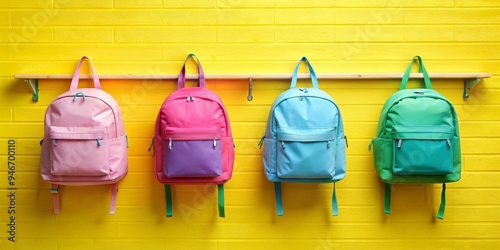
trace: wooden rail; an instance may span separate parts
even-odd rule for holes
[[[252,80],[261,80],[265,79],[270,80],[286,80],[292,78],[292,74],[207,74],[205,79],[238,80],[249,80],[249,92],[248,99],[250,102],[252,98]],[[322,74],[316,74],[318,79],[346,80],[381,79],[401,79],[404,73],[324,73]],[[486,73],[429,73],[430,79],[460,79],[464,80],[464,90],[463,97],[466,101],[469,96],[469,90],[477,84],[482,78],[490,78],[492,74]],[[33,96],[34,101],[38,101],[38,81],[50,79],[63,80],[72,79],[73,75],[69,74],[16,74],[14,78],[23,80],[28,83]],[[98,79],[105,80],[175,80],[179,76],[176,74],[101,74]],[[423,78],[422,73],[411,73],[409,78]],[[311,77],[308,73],[297,74],[299,79],[305,79]],[[187,74],[185,79],[197,79],[199,74]],[[91,79],[91,75],[80,75],[80,79]]]

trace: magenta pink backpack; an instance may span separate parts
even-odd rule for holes
[[[85,55],[79,62],[72,80],[70,90],[58,96],[48,107],[45,114],[44,127],[44,137],[42,141],[41,164],[41,174],[44,180],[52,184],[51,192],[53,193],[54,213],[58,214],[60,210],[59,199],[59,185],[69,185],[78,186],[112,184],[110,214],[114,214],[116,204],[117,184],[127,173],[128,168],[127,149],[127,138],[125,134],[123,118],[117,103],[112,96],[101,89],[100,82],[91,62]],[[93,75],[94,88],[77,88],[79,80],[81,63],[87,58]]]
[[[188,54],[178,78],[178,89],[169,95],[162,105],[156,121],[154,144],[155,149],[156,173],[159,182],[165,184],[166,210],[166,217],[172,217],[172,207],[171,184],[218,184],[218,205],[220,217],[225,217],[223,184],[231,178],[234,161],[234,146],[228,114],[219,96],[205,87],[205,76],[198,58],[193,54]],[[195,58],[198,63],[199,79],[197,87],[185,88],[185,72],[186,62],[191,57]]]

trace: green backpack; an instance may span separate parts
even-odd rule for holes
[[[384,212],[390,215],[391,191],[391,183],[443,183],[440,206],[437,218],[443,219],[446,201],[445,196],[446,182],[455,182],[459,180],[461,175],[461,157],[458,119],[454,106],[446,98],[436,91],[432,90],[430,79],[419,55],[415,56],[406,70],[400,86],[400,90],[393,94],[384,104],[378,124],[376,136],[369,145],[369,151],[373,145],[375,168],[381,180],[385,183]],[[414,58],[418,58],[419,70],[424,75],[425,89],[406,89]]]

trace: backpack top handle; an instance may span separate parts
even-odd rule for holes
[[[205,75],[200,62],[196,56],[197,55],[191,54],[188,55],[185,60],[182,68],[179,74],[178,81],[178,89],[184,88],[185,87],[186,75],[186,66],[187,60],[191,57],[192,57],[196,60],[198,67],[199,76],[198,83],[197,87],[206,87],[205,79]]]
[[[94,87],[98,89],[102,89],[100,83],[98,76],[92,64],[91,60],[87,56],[83,56],[79,61],[72,79],[70,87],[70,90],[74,90],[78,88],[78,84],[80,79],[80,72],[81,66],[84,60],[87,59],[89,63],[90,67],[92,71],[92,76],[94,84]]]
[[[296,88],[296,87],[298,76],[298,70],[300,65],[302,61],[305,61],[307,63],[310,73],[312,83],[314,88],[318,88],[318,82],[316,74],[309,61],[304,55],[298,62],[293,74],[291,84],[289,89]]]
[[[420,56],[419,57],[418,55],[413,57],[403,76],[400,87],[400,90],[406,89],[407,84],[409,79],[412,66],[415,58],[419,59],[418,60],[419,66],[419,73],[422,73],[426,89],[432,89],[432,87],[430,79],[427,71]]]

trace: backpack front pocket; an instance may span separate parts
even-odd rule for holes
[[[453,127],[447,126],[394,126],[393,135],[394,141],[393,145],[394,149],[393,172],[397,174],[406,175],[440,175],[451,174],[453,171],[453,144],[454,132]]]
[[[166,131],[165,139],[163,142],[163,157],[164,173],[168,178],[177,177],[215,177],[222,175],[222,150],[220,129],[205,129],[201,130],[197,129],[177,129],[171,128]]]
[[[283,131],[278,130],[277,136],[278,142],[277,149],[277,173],[280,178],[332,178],[335,173],[335,164],[336,144],[334,131],[320,131],[312,135],[310,130],[308,135],[299,132]]]
[[[51,174],[59,176],[99,176],[108,175],[110,172],[107,132],[106,127],[63,127],[51,126],[49,133],[50,142],[51,170]]]

